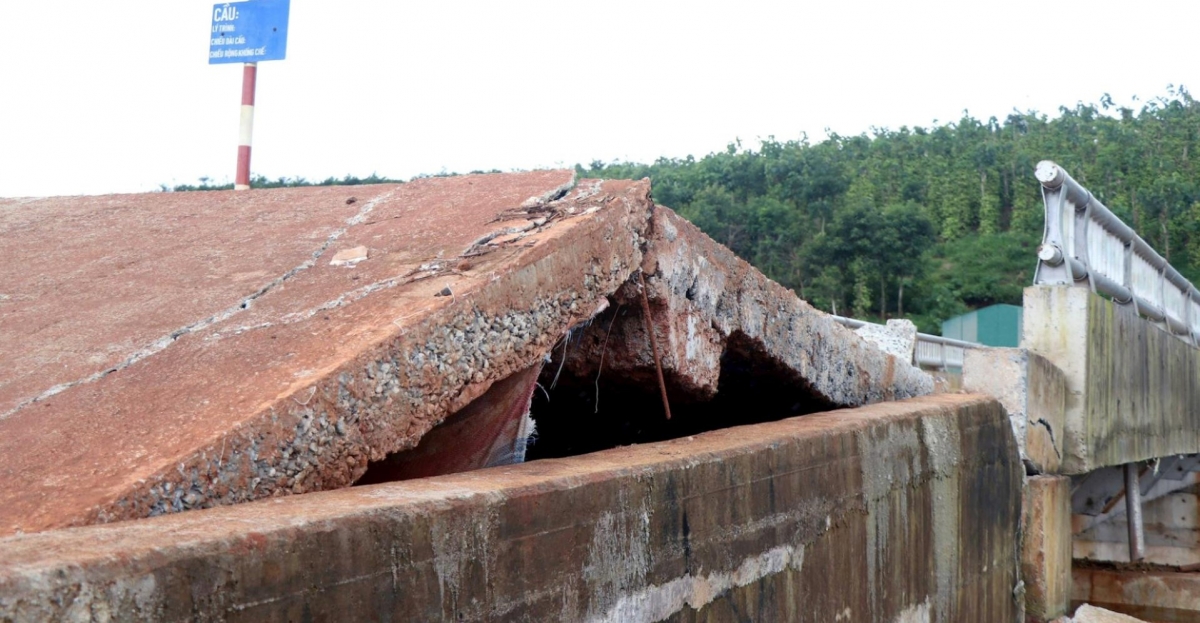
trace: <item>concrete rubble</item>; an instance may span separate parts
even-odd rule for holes
[[[1078,608],[1072,617],[1064,617],[1056,619],[1054,623],[1146,623],[1141,619],[1086,604]]]
[[[760,273],[651,198],[649,181],[576,181],[569,170],[428,179],[397,185],[37,199],[0,200],[0,225],[17,244],[0,270],[0,345],[7,362],[0,378],[0,536],[158,515],[377,481],[460,471],[520,460],[543,387],[554,426],[567,427],[604,413],[599,401],[648,390],[679,422],[702,421],[713,404],[766,392],[758,417],[769,419],[926,394],[934,388],[928,375],[859,338]],[[574,397],[591,395],[594,411],[571,411]],[[444,422],[446,427],[423,448],[418,443]]]
[[[912,321],[905,319],[889,319],[885,325],[870,323],[855,329],[855,333],[878,346],[885,352],[903,361],[913,361],[917,343],[917,327]]]

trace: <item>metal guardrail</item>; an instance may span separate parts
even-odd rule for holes
[[[914,364],[923,368],[932,368],[943,370],[950,368],[962,368],[964,361],[966,349],[979,346],[974,344],[961,345],[938,341],[946,338],[924,334],[918,334],[918,340],[916,346],[914,358]]]
[[[945,370],[952,367],[962,369],[966,349],[983,347],[981,344],[926,334],[918,332],[913,364],[919,367]],[[882,326],[857,319],[834,315],[836,321],[852,329],[856,329],[869,325]]]
[[[1045,209],[1045,227],[1043,240],[1038,250],[1039,263],[1034,278],[1034,285],[1072,285],[1086,281],[1093,291],[1108,295],[1120,304],[1132,304],[1136,311],[1194,345],[1200,332],[1200,291],[1097,199],[1054,162],[1042,161],[1037,165],[1035,174],[1042,186]]]

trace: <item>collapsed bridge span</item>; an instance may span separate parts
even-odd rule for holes
[[[775,395],[749,419],[726,418],[725,426],[929,393],[934,386],[926,374],[864,342],[652,200],[649,181],[576,181],[570,170],[418,180],[400,185],[0,201],[2,225],[26,237],[18,258],[0,269],[6,296],[0,327],[8,362],[0,378],[0,535],[139,518],[351,485],[475,468],[522,458],[530,407],[545,412],[545,443],[566,453],[584,420],[605,424],[622,415],[595,408],[608,383],[617,406],[623,385],[657,392],[679,412],[671,422],[650,409],[632,426],[654,432],[610,439],[608,445],[668,438],[711,427],[715,404],[727,413],[731,398]],[[450,441],[419,443],[445,421]],[[593,384],[589,409],[567,409]],[[414,448],[426,453],[415,471],[404,466]],[[470,409],[469,424],[447,419]],[[428,454],[440,442],[448,451]]]

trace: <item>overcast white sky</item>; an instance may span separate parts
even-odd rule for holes
[[[260,63],[253,169],[257,175],[320,177],[377,173],[400,178],[435,172],[568,166],[595,159],[649,161],[661,156],[705,155],[738,138],[752,145],[760,137],[821,139],[827,128],[842,134],[957,119],[965,108],[979,119],[1027,108],[1052,113],[1061,105],[1095,101],[1107,91],[1120,102],[1163,95],[1168,84],[1199,85],[1200,57],[1195,34],[1200,24],[1200,2],[1041,2],[825,1],[821,2],[509,1],[503,2],[292,0],[288,60]],[[205,176],[231,181],[236,155],[241,65],[207,65],[211,0],[11,0],[0,9],[0,196],[13,196],[144,191]]]

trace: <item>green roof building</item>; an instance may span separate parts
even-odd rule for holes
[[[997,304],[946,320],[942,324],[942,336],[945,337],[997,347],[1015,347],[1019,345],[1023,319],[1023,308],[1015,305]]]

